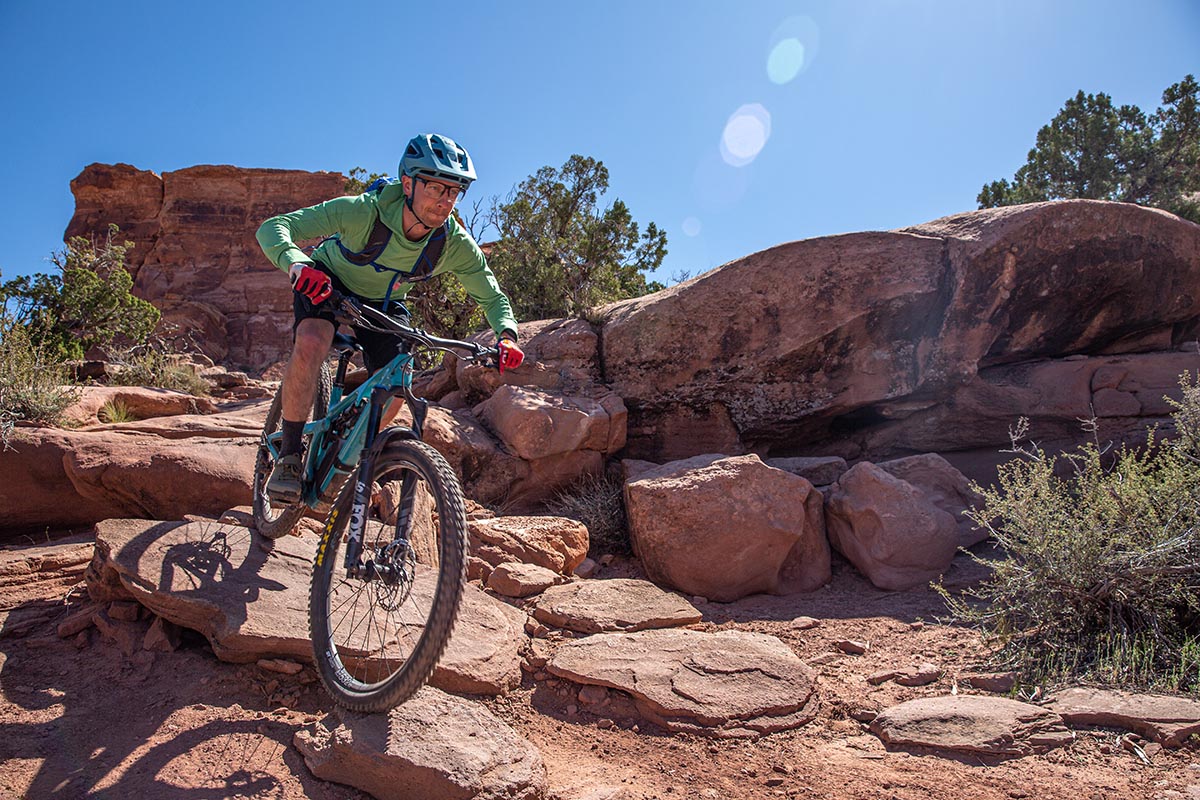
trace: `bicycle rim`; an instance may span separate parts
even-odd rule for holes
[[[357,479],[347,482],[329,515],[314,564],[309,616],[314,655],[322,681],[336,702],[358,712],[384,711],[408,699],[429,677],[450,638],[465,580],[466,519],[462,494],[456,476],[440,454],[422,442],[406,441],[389,446],[377,461],[375,480],[388,495],[397,490],[406,474],[416,477],[409,539],[397,541],[394,504],[372,501],[365,524],[362,558],[392,567],[400,577],[391,580],[347,578],[342,553]]]

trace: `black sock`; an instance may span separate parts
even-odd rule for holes
[[[293,422],[286,419],[282,421],[282,440],[280,450],[280,457],[301,453],[302,448],[302,440],[304,421]]]

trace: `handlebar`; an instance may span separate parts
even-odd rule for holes
[[[422,348],[447,351],[468,362],[498,363],[498,348],[485,346],[475,342],[437,337],[421,329],[406,324],[368,305],[361,303],[357,298],[334,291],[324,302],[332,305],[338,321],[376,332],[395,335]]]

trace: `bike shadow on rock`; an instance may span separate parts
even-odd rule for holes
[[[143,610],[140,619],[116,621],[128,635],[114,638],[91,626],[68,638],[59,638],[57,625],[91,604],[95,614],[107,613],[109,604],[90,601],[74,592],[66,598],[28,600],[7,612],[0,627],[0,705],[9,707],[0,723],[0,795],[39,797],[154,797],[213,798],[236,796],[283,796],[284,782],[301,784],[308,796],[328,785],[313,779],[290,744],[298,722],[262,716],[272,708],[268,699],[231,668],[216,668],[204,636],[185,630],[183,646],[170,654],[143,650],[143,638],[151,623]],[[160,590],[203,598],[224,589],[222,609],[245,618],[245,609],[264,595],[282,594],[284,583],[261,574],[273,548],[259,546],[249,529],[210,522],[143,524],[141,531],[111,540],[117,566],[136,562],[141,570],[123,581],[141,593]]]

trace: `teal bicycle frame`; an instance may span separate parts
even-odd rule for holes
[[[306,424],[302,432],[311,437],[305,459],[302,483],[302,501],[313,508],[323,499],[328,500],[329,487],[337,477],[349,475],[358,465],[370,429],[377,426],[383,410],[375,411],[377,395],[386,395],[377,401],[380,406],[401,392],[407,397],[414,414],[414,426],[411,432],[415,438],[420,438],[424,402],[411,395],[413,355],[403,351],[350,394],[343,396],[343,374],[339,374],[332,387],[328,409],[324,417]],[[352,408],[359,408],[344,435],[329,437],[336,423],[344,423]],[[273,458],[278,459],[278,450],[282,440],[282,431],[278,431],[265,438]],[[349,356],[344,353],[339,363],[339,373],[344,373],[343,361]]]

